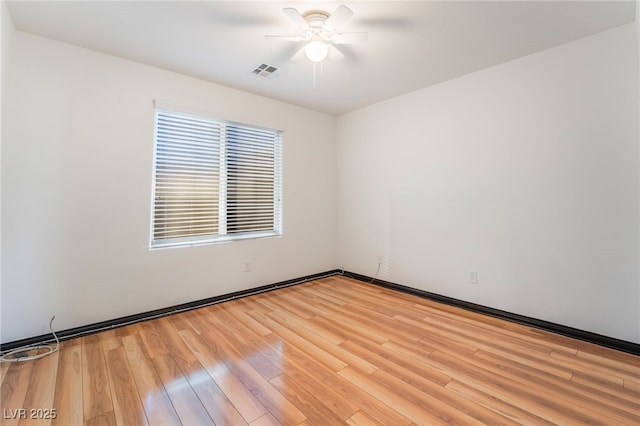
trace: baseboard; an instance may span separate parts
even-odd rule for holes
[[[291,286],[326,277],[342,274],[361,281],[439,302],[524,325],[628,353],[640,356],[640,344],[598,334],[538,319],[500,310],[477,304],[378,279],[352,272],[337,270],[328,271],[249,289],[141,313],[56,332],[61,341],[83,336],[127,325],[219,303],[235,299]],[[0,344],[0,353],[31,345],[50,343],[53,339],[52,333]]]
[[[539,329],[579,340],[624,352],[640,356],[640,344],[635,343],[582,330],[550,322],[476,304],[410,287],[378,279],[352,272],[344,271],[343,274],[364,282],[371,283],[383,287],[399,291],[457,307]]]
[[[109,320],[55,332],[61,341],[83,336],[139,322],[157,318],[235,299],[291,286],[322,278],[340,274],[340,270],[336,269],[280,282],[231,293],[150,311]],[[53,342],[53,334],[47,334],[0,344],[0,353],[28,346]]]

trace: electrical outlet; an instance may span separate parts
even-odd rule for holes
[[[381,264],[383,263],[384,259],[385,258],[381,255],[378,255],[378,263]]]
[[[250,272],[250,263],[249,261],[245,261],[244,264],[244,272]]]
[[[469,273],[469,282],[473,284],[477,284],[478,283],[478,279],[477,272],[473,271]]]

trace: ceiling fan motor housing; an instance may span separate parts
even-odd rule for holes
[[[324,41],[330,38],[329,32],[325,26],[326,21],[330,15],[326,12],[318,10],[312,10],[307,12],[302,15],[305,20],[308,24],[308,28],[305,35],[306,38],[311,41]]]
[[[303,17],[311,28],[321,29],[324,25],[327,19],[329,18],[330,14],[324,11],[318,10],[312,10],[303,14]]]

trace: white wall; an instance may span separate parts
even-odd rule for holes
[[[636,10],[635,29],[636,37],[635,41],[637,66],[640,70],[640,0],[636,0]],[[639,255],[637,264],[639,271],[640,276],[640,250],[638,254]],[[640,107],[637,112],[637,119],[640,124]],[[638,85],[638,97],[640,100],[640,85]],[[638,316],[639,330],[640,328],[640,313]],[[640,307],[640,289],[638,292],[639,302]],[[638,178],[640,181],[640,170],[638,174]],[[640,228],[638,237],[640,242]],[[640,280],[638,284],[640,288]],[[640,142],[640,136],[639,139],[639,144]]]
[[[10,83],[2,103],[5,110],[2,146],[2,343],[48,332],[48,319],[55,313],[57,329],[65,329],[329,270],[335,268],[335,118],[330,116],[139,64],[16,31],[13,35],[13,53],[9,62]],[[283,129],[283,193],[284,237],[244,241],[180,249],[149,250],[150,202],[153,145],[154,99],[212,112],[219,117]],[[244,261],[251,261],[251,273],[244,272]]]
[[[369,275],[375,274],[378,255],[385,256],[380,278],[436,293],[635,342],[640,342],[639,203],[638,53],[633,23],[358,110],[338,118],[339,208],[339,262],[348,270]],[[469,284],[469,271],[477,271],[479,284]]]
[[[14,31],[13,23],[9,14],[5,1],[3,0],[0,3],[0,70],[0,160],[1,165],[1,160],[2,142],[4,138],[4,128],[2,124],[4,120],[4,114],[7,108],[4,108],[6,88],[8,85],[7,77],[8,71],[8,61],[12,46],[12,39]],[[2,191],[2,174],[0,169],[0,242],[2,239],[2,199],[1,195]],[[0,300],[2,300],[2,248],[0,243]],[[0,331],[2,328],[2,305],[0,302]]]
[[[445,295],[640,343],[640,283],[639,274],[640,198],[638,72],[637,24],[616,29],[365,108],[336,119],[332,117],[150,67],[14,31],[2,3],[2,82],[2,87],[1,266],[0,341],[6,342],[47,332],[48,319],[55,313],[57,328],[64,329],[327,270],[340,266],[373,276],[379,254],[384,256],[381,278]],[[167,250],[148,251],[153,131],[153,99],[205,110],[226,118],[284,129],[284,238]],[[478,270],[479,284],[468,284],[468,272]],[[252,273],[242,272],[246,259],[252,262]]]

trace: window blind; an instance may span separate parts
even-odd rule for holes
[[[281,135],[278,131],[156,109],[156,129],[154,167],[154,186],[151,247],[160,247],[197,244],[232,239],[279,235],[281,227],[281,212],[280,205],[281,179],[280,175],[281,161],[280,151]]]

